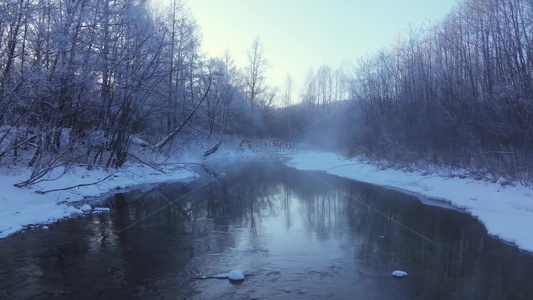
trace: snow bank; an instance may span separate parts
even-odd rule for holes
[[[110,190],[138,184],[171,181],[176,181],[199,176],[178,164],[168,165],[162,168],[162,173],[147,166],[139,164],[127,164],[115,173],[99,168],[76,167],[57,180],[41,182],[30,187],[18,188],[12,185],[21,182],[30,177],[31,169],[0,168],[0,221],[0,238],[4,238],[11,234],[21,230],[26,226],[32,224],[47,224],[75,214],[79,214],[92,209],[89,205],[76,208],[73,203],[82,199],[87,196],[95,196],[100,195]],[[45,191],[97,182],[109,176],[109,178],[97,184],[60,191],[51,192],[41,195],[35,191]],[[63,172],[62,168],[50,173],[50,178]]]
[[[389,169],[384,170],[356,159],[346,159],[334,153],[309,151],[309,152],[294,153],[291,160],[285,164],[300,170],[324,171],[331,174],[351,179],[415,193],[429,198],[446,201],[455,206],[468,212],[485,225],[489,234],[508,242],[516,244],[520,249],[533,252],[533,236],[529,230],[533,225],[533,193],[528,187],[520,186],[513,187],[509,186],[503,187],[499,184],[465,178],[466,179],[445,177],[445,172],[438,172],[444,175],[423,175],[419,172],[413,172],[407,173],[399,170]]]
[[[94,211],[101,212],[109,212],[110,210],[110,208],[104,207],[96,207],[95,206]]]

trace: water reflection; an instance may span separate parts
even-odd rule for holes
[[[51,225],[50,232],[29,232],[0,241],[0,299],[15,299],[298,299],[533,299],[533,258],[488,236],[481,225],[467,215],[450,210],[422,205],[412,196],[315,173],[298,172],[281,166],[247,164],[230,170],[210,183],[166,184],[147,189],[111,196],[106,203],[114,208],[111,214],[92,215]],[[193,280],[200,275],[213,275],[238,268],[251,275],[241,286],[230,285],[226,280]],[[389,274],[397,268],[409,271],[409,276],[401,280],[394,280]]]

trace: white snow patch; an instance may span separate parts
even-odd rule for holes
[[[242,271],[238,270],[233,270],[228,273],[228,278],[231,280],[239,281],[244,280],[244,275]]]
[[[244,276],[245,277],[242,271],[238,270],[233,270],[228,273],[222,273],[212,276],[211,277],[211,278],[215,278],[222,279],[227,278],[231,280],[239,281],[244,280]],[[201,277],[204,278],[205,278],[205,276]]]
[[[84,204],[80,209],[85,212],[93,210],[92,209],[92,207],[88,204]]]
[[[400,278],[402,277],[406,277],[408,275],[407,272],[399,270],[396,270],[392,272],[392,276]]]
[[[146,141],[142,139],[137,137],[133,137],[131,140],[131,142],[138,145],[142,147],[150,147],[150,143],[149,143]]]
[[[307,151],[292,154],[292,159],[285,164],[298,170],[324,171],[330,174],[413,193],[423,196],[421,201],[427,204],[433,205],[427,198],[444,201],[455,207],[466,211],[483,223],[491,235],[515,244],[521,249],[533,252],[533,237],[529,228],[533,227],[533,201],[530,188],[518,185],[514,187],[509,185],[502,188],[502,180],[496,183],[491,183],[484,181],[475,181],[470,178],[446,177],[446,169],[441,169],[437,174],[427,175],[417,171],[409,172],[393,169],[385,169],[371,165],[361,159],[347,159],[337,154],[328,152]]]
[[[94,211],[105,212],[109,212],[110,210],[110,208],[104,207],[96,207],[95,206]]]
[[[222,273],[212,276],[212,278],[227,278],[229,277],[229,273]]]
[[[43,231],[44,230],[48,230],[49,228],[49,227],[45,225],[46,226],[42,226]]]

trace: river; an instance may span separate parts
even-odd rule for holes
[[[533,256],[489,236],[483,226],[468,214],[452,209],[423,204],[414,196],[321,173],[298,171],[279,164],[247,163],[224,167],[218,166],[201,180],[188,183],[171,183],[149,186],[109,196],[104,203],[112,208],[110,213],[92,214],[51,224],[49,230],[36,229],[0,240],[0,299],[533,299]],[[228,272],[234,268],[243,271],[247,276],[240,285],[225,279],[198,279],[205,276]],[[409,276],[399,279],[390,276],[393,270],[405,270]]]

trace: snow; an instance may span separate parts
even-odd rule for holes
[[[237,281],[241,281],[244,280],[244,276],[245,277],[242,271],[238,270],[233,270],[228,273],[222,273],[212,276],[209,277],[210,278],[224,279],[227,278],[231,280]],[[204,276],[202,276],[203,279],[208,278],[208,277]]]
[[[96,207],[95,206],[94,211],[105,212],[109,212],[110,210],[110,208],[104,207]]]
[[[146,141],[142,139],[135,136],[134,136],[131,141],[133,143],[138,145],[142,147],[150,147],[150,143],[149,143]]]
[[[92,209],[92,207],[88,204],[84,204],[80,209],[85,212],[91,211]]]
[[[97,196],[121,186],[121,188],[138,184],[185,180],[189,178],[197,177],[198,175],[185,168],[183,164],[168,164],[160,168],[164,172],[160,172],[142,164],[127,163],[119,170],[108,170],[96,167],[88,168],[84,166],[77,166],[68,171],[64,176],[52,181],[44,181],[29,187],[18,188],[12,185],[28,179],[32,171],[28,168],[16,167],[0,167],[0,222],[0,238],[4,238],[23,229],[29,225],[48,224],[64,218],[83,213],[89,206],[75,207],[75,203],[88,196]],[[45,191],[98,182],[107,177],[107,179],[97,184],[39,194],[35,191]],[[58,168],[49,175],[50,179],[63,172],[63,168]]]
[[[48,230],[49,228],[49,227],[45,225],[46,226],[42,226],[43,231],[44,230]]]
[[[406,277],[408,275],[407,272],[399,270],[396,270],[392,272],[392,276],[399,278],[404,277]]]
[[[328,152],[309,151],[291,154],[292,158],[286,164],[291,167],[301,170],[318,171],[323,171],[330,174],[355,180],[374,184],[415,194],[426,204],[436,204],[443,207],[450,206],[466,211],[479,220],[486,228],[489,234],[508,242],[513,243],[522,250],[533,252],[533,236],[529,230],[533,225],[533,193],[528,187],[520,185],[513,187],[509,185],[503,186],[498,183],[448,176],[452,170],[440,169],[436,170],[435,174],[428,175],[417,171],[409,172],[393,169],[383,169],[356,158],[352,159],[347,159],[337,154]]]
[[[238,270],[233,270],[229,272],[228,277],[231,280],[239,281],[244,280],[244,275],[242,271]]]

